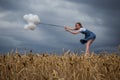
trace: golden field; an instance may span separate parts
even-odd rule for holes
[[[17,52],[15,53],[10,53],[2,55],[0,55],[0,80],[120,80],[120,55],[114,54],[94,54],[92,53],[90,57],[84,57],[84,55],[83,54],[79,55],[68,51],[61,55],[49,54],[36,54],[32,53],[24,54],[22,55]]]

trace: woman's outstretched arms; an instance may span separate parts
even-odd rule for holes
[[[65,26],[64,28],[70,30],[75,30],[75,28],[73,28]]]
[[[79,34],[81,32],[77,30],[78,31],[72,31],[76,29],[74,27],[74,29],[69,27],[65,27],[65,30],[73,34]]]

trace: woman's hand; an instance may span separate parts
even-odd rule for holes
[[[66,31],[69,31],[69,27],[66,26],[64,27]]]
[[[79,31],[75,31],[75,28],[71,28],[66,26],[65,27],[64,26],[65,30],[73,34],[77,34],[81,32]]]

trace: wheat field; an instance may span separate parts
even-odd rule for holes
[[[80,55],[66,51],[65,53],[61,55],[49,54],[48,53],[42,54],[27,53],[22,55],[17,52],[15,53],[10,53],[2,55],[0,55],[0,80],[120,80],[120,56],[116,54],[91,54],[91,56],[89,57],[84,57],[83,53],[82,55],[81,53]]]

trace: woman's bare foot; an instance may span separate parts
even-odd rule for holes
[[[83,56],[88,57],[91,55],[89,53],[84,53],[86,54]]]

